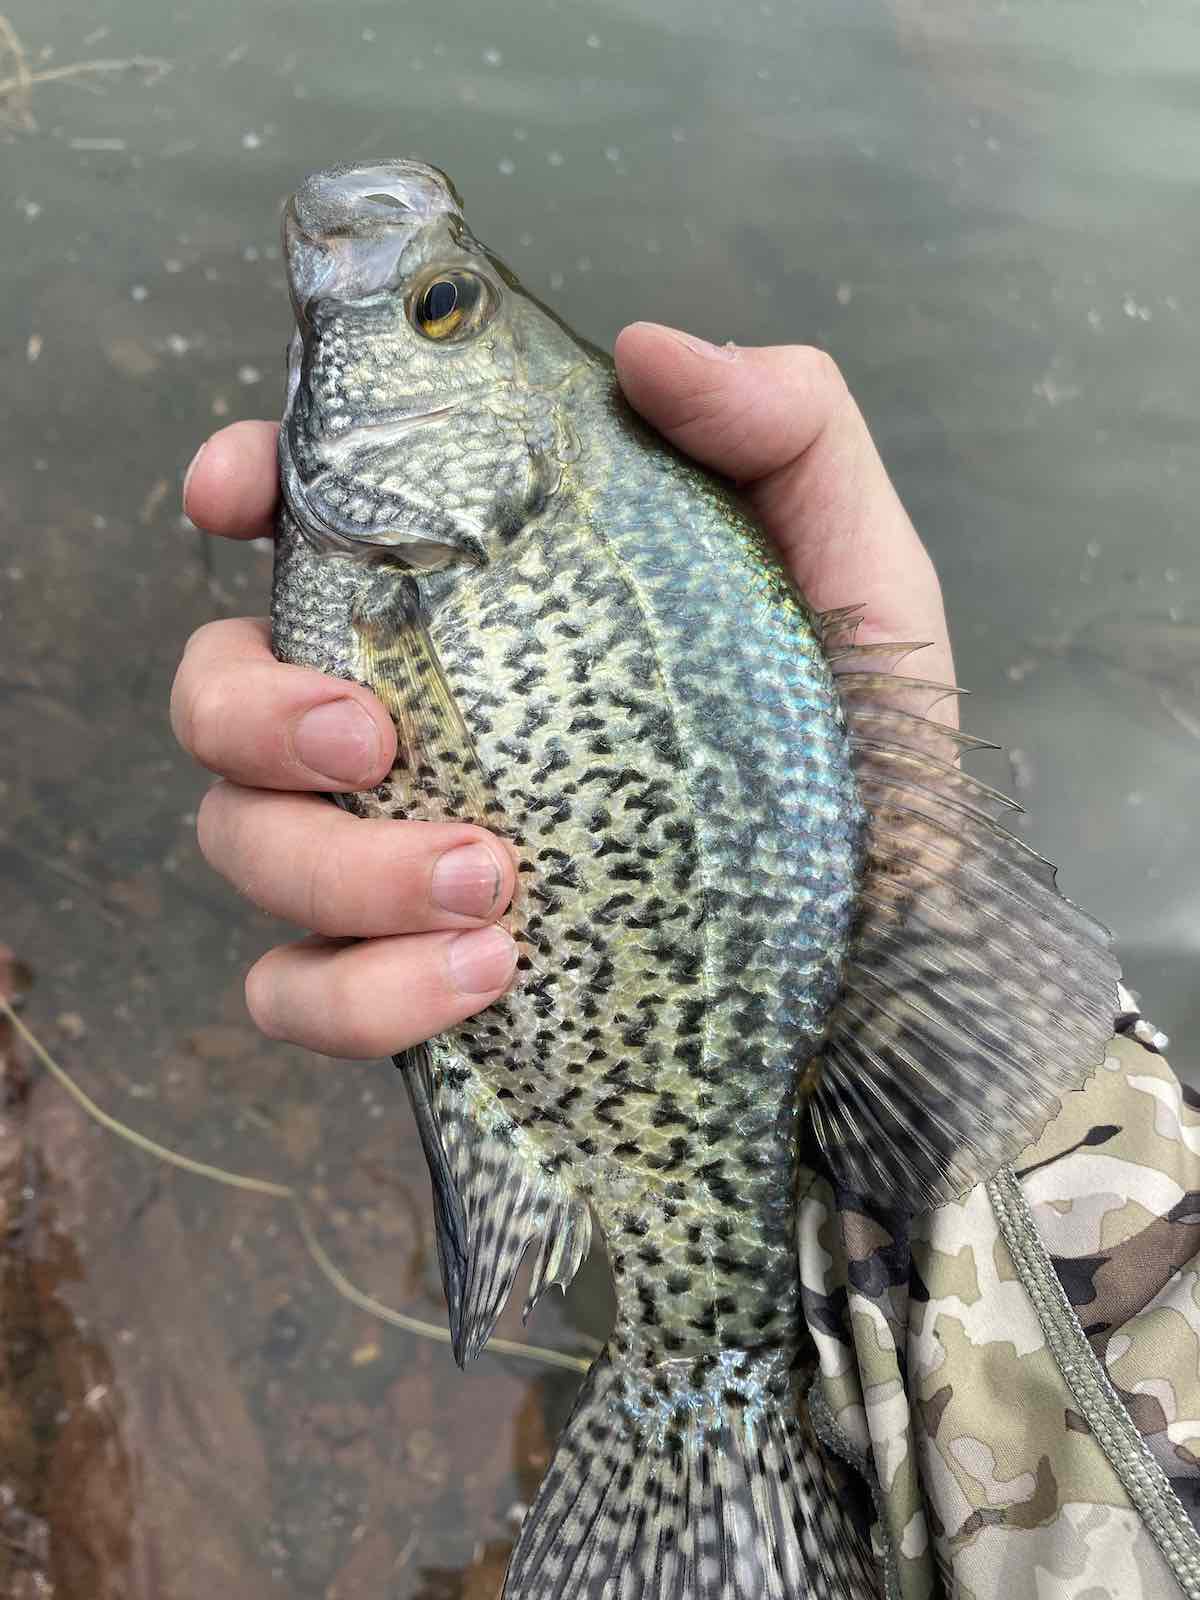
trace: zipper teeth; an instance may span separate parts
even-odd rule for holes
[[[1191,1600],[1200,1600],[1200,1538],[1162,1468],[1143,1440],[1088,1340],[1048,1256],[1020,1184],[1011,1167],[1005,1167],[986,1186],[998,1223],[1020,1278],[1033,1303],[1048,1344],[1081,1413],[1089,1425],[1134,1507],[1140,1514],[1183,1593]]]

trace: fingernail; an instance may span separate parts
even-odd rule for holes
[[[301,762],[315,773],[339,783],[365,782],[375,770],[380,752],[379,734],[370,715],[352,699],[346,698],[323,704],[305,713],[295,727],[292,742],[294,752]]]
[[[431,880],[431,897],[435,905],[446,911],[474,917],[486,917],[495,907],[500,894],[502,879],[500,864],[491,850],[481,842],[452,848],[439,857],[435,864]]]
[[[184,515],[188,515],[187,505],[189,485],[194,471],[206,449],[208,441],[204,442],[194,454],[186,470],[183,482],[181,501]]]
[[[735,360],[738,354],[738,348],[730,341],[722,345],[717,345],[692,334],[663,325],[650,325],[658,327],[676,342],[693,353],[708,359]]]
[[[456,937],[449,946],[448,962],[451,979],[459,991],[468,994],[489,993],[503,988],[511,976],[517,960],[516,946],[507,932],[501,928],[491,927],[464,933]]]

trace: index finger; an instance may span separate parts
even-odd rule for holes
[[[278,424],[265,421],[239,421],[215,433],[200,448],[186,472],[182,494],[184,513],[196,526],[209,533],[240,540],[271,536],[278,495],[277,448]]]
[[[178,740],[200,763],[246,787],[293,790],[353,790],[369,788],[383,780],[391,766],[397,744],[390,716],[373,694],[361,685],[277,660],[271,652],[269,626],[263,619],[220,619],[204,625],[190,638],[171,690],[171,724]]]

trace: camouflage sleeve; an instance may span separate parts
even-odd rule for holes
[[[825,1446],[858,1467],[874,1498],[876,1543],[889,1600],[1003,1600],[1018,1594],[1145,1600],[1200,1591],[1200,1099],[1181,1087],[1161,1054],[1162,1039],[1128,1003],[1101,1068],[1012,1169],[914,1223],[808,1173],[801,1209],[801,1271],[806,1319],[817,1348],[818,1373],[809,1395],[812,1420]]]

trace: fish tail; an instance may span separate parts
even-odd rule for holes
[[[502,1600],[645,1600],[867,1600],[881,1592],[867,1532],[854,1518],[856,1496],[838,1463],[828,1460],[789,1394],[781,1407],[769,1402],[738,1408],[676,1404],[645,1392],[643,1377],[622,1374],[607,1349],[591,1369],[524,1525],[508,1569]],[[646,1407],[646,1416],[634,1416],[633,1396]]]

